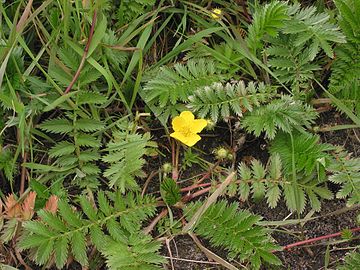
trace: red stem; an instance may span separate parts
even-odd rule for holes
[[[71,82],[67,88],[66,89],[64,93],[65,94],[69,93],[75,83],[80,75],[82,69],[85,63],[86,59],[89,49],[92,39],[94,32],[96,22],[97,18],[97,13],[95,9],[93,16],[92,21],[92,22],[88,39],[87,43],[85,47],[83,55],[79,66]]]
[[[202,184],[197,184],[186,187],[181,189],[181,192],[191,191],[191,190],[201,187],[207,187],[211,185],[211,183],[204,183]]]
[[[309,239],[293,243],[282,247],[282,250],[287,250],[297,246],[299,246],[312,243],[318,241],[322,240],[336,237],[341,236],[342,232],[338,232],[336,233],[330,234]],[[352,232],[356,232],[360,231],[360,227],[352,229],[349,230]],[[273,251],[276,252],[278,251]]]
[[[27,172],[25,165],[22,165],[21,174],[20,191],[20,195],[22,195],[24,193],[25,187],[26,174]],[[23,158],[23,164],[27,162],[27,152],[25,152]]]
[[[159,221],[168,214],[168,209],[166,208],[164,209],[163,209],[161,213],[156,217],[152,220],[152,221],[147,227],[143,229],[143,231],[145,234],[149,234],[154,228]]]

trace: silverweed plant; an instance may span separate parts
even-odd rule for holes
[[[360,81],[360,0],[312,1],[221,1],[125,0],[25,1],[0,1],[0,269],[122,269],[126,270],[195,269],[260,269],[359,269],[357,211],[360,202],[360,161],[354,145],[358,145]],[[337,132],[347,133],[345,143],[328,139]],[[287,251],[305,247],[308,255]],[[338,224],[335,218],[341,215],[349,215]],[[323,218],[329,225],[319,232]],[[319,256],[310,259],[313,248]],[[196,254],[189,254],[188,250],[196,250]]]

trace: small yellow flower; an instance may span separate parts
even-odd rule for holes
[[[207,125],[207,121],[204,119],[194,119],[194,115],[189,111],[183,111],[180,115],[175,117],[172,121],[172,125],[174,132],[170,134],[170,136],[180,141],[186,145],[191,147],[197,143],[201,138],[197,133],[201,132]]]
[[[221,9],[216,8],[211,11],[211,15],[213,19],[217,20],[221,17],[222,11]]]

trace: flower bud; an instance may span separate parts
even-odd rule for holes
[[[206,119],[207,123],[207,126],[204,128],[207,130],[213,130],[215,128],[216,124],[213,120],[209,119]]]
[[[234,159],[234,155],[232,153],[228,153],[228,154],[226,158],[230,161],[232,161]]]
[[[216,158],[220,160],[226,159],[229,153],[230,152],[226,149],[222,147],[219,148],[214,151],[215,155]]]
[[[170,163],[164,163],[162,166],[162,170],[164,173],[168,173],[172,172],[172,164]]]

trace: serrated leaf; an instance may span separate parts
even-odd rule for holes
[[[77,120],[75,125],[76,129],[87,132],[97,131],[103,129],[104,125],[104,124],[97,120],[93,119],[90,119],[82,118]]]
[[[311,207],[316,211],[319,212],[321,209],[321,203],[318,198],[312,190],[307,190],[306,193],[309,199]]]
[[[259,200],[263,198],[265,195],[265,187],[264,183],[260,182],[254,182],[252,185],[252,189],[253,197],[255,200]]]
[[[16,219],[12,219],[8,221],[4,226],[1,233],[1,237],[0,238],[3,243],[7,243],[9,241],[14,237],[17,230],[19,224],[17,220]]]
[[[80,197],[80,202],[82,209],[86,215],[90,220],[95,221],[97,220],[97,210],[93,207],[88,199],[83,195],[81,196]]]
[[[64,236],[60,238],[55,242],[55,250],[54,248],[55,254],[55,260],[56,266],[60,269],[64,266],[67,260],[68,256],[68,238],[65,236]]]
[[[77,261],[83,266],[87,266],[88,264],[88,260],[87,256],[86,247],[85,238],[82,232],[78,231],[76,231],[72,233],[71,240],[72,253],[76,260]]]
[[[329,199],[327,200],[333,199],[334,196],[332,192],[326,187],[314,187],[313,190],[318,196],[324,199]]]
[[[173,205],[180,201],[181,197],[180,189],[179,187],[173,179],[169,178],[166,178],[161,184],[161,191],[160,189],[161,195],[162,197],[167,204],[172,205]]]
[[[77,213],[75,213],[65,201],[61,200],[59,200],[58,203],[59,212],[60,212],[62,218],[67,222],[69,226],[71,226],[75,228],[78,228],[82,226],[82,220],[78,217]]]
[[[100,147],[100,141],[95,137],[89,134],[81,133],[77,135],[76,141],[77,145],[87,147],[93,147],[95,148]]]
[[[340,190],[336,193],[336,198],[344,198],[350,195],[353,190],[353,187],[351,183],[348,183],[344,184]]]
[[[263,260],[268,263],[270,264],[277,265],[282,265],[282,264],[281,260],[272,253],[265,251],[259,250],[258,252]]]
[[[305,198],[305,194],[302,188],[296,186],[291,184],[285,184],[284,187],[284,194],[286,203],[288,208],[292,211],[296,211],[300,213],[304,210],[305,206],[306,199]]]
[[[75,147],[72,143],[65,141],[61,141],[49,150],[49,156],[53,158],[71,154],[72,153],[75,151]]]
[[[41,219],[44,222],[49,226],[51,230],[56,232],[56,233],[60,232],[64,232],[67,231],[67,227],[65,226],[60,218],[52,213],[52,212],[41,209],[42,210],[39,210],[37,214]],[[28,228],[27,228],[28,230],[30,229]]]
[[[245,182],[241,181],[239,185],[239,188],[240,200],[245,201],[247,201],[250,193],[250,189],[251,191],[249,184]]]
[[[78,95],[77,99],[77,103],[78,105],[89,104],[104,104],[107,100],[107,98],[101,94],[96,92],[80,92]]]
[[[36,261],[41,265],[46,263],[50,257],[51,253],[53,249],[54,241],[49,239],[49,240],[44,241],[37,249],[36,256]]]
[[[281,192],[279,187],[275,184],[268,189],[266,193],[267,203],[270,207],[270,208],[274,208],[276,207],[278,202],[280,198]]]
[[[75,94],[77,93],[77,91],[73,91],[73,92],[68,93],[61,96],[54,101],[50,104],[46,106],[43,110],[45,112],[47,112],[54,109],[61,104],[67,100]]]
[[[48,120],[44,122],[40,125],[40,128],[46,131],[57,134],[67,134],[73,131],[73,127],[71,123],[67,119],[63,119],[59,118],[58,119],[54,119]]]

